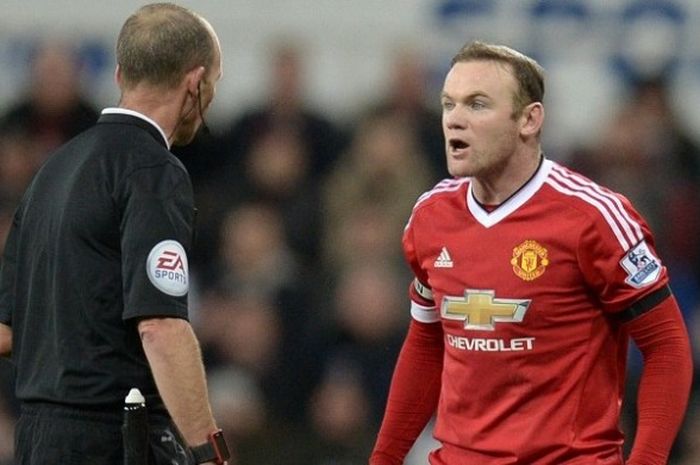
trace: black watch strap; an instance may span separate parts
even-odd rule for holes
[[[231,457],[225,439],[221,430],[217,430],[209,435],[208,442],[190,449],[196,464],[211,462],[218,464],[222,464]]]

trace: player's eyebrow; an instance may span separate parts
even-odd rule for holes
[[[465,97],[462,99],[465,101],[473,100],[475,98],[480,97],[489,98],[490,100],[490,96],[487,93],[483,91],[478,90],[469,94]],[[443,90],[440,95],[440,99],[448,99],[455,100],[455,98]]]

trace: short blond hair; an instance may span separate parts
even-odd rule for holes
[[[544,69],[533,59],[509,47],[502,45],[491,44],[479,41],[472,41],[463,46],[453,58],[451,63],[453,67],[457,63],[475,61],[494,61],[507,66],[513,75],[518,85],[518,89],[513,98],[514,117],[519,115],[527,104],[535,102],[542,102],[544,97]]]

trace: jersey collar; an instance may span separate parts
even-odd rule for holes
[[[139,112],[124,108],[110,107],[102,110],[101,115],[118,114],[127,115],[139,118],[146,121],[156,128],[162,137],[168,150],[170,150],[170,145],[168,141],[167,137],[162,129],[154,120],[143,114]]]
[[[544,183],[548,176],[552,168],[553,164],[552,160],[544,159],[534,176],[513,195],[502,204],[489,213],[476,200],[473,193],[473,183],[469,183],[467,194],[467,205],[468,209],[475,219],[487,229],[498,223],[515,211],[531,198],[540,188]]]

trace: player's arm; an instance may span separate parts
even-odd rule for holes
[[[636,434],[628,465],[666,465],[669,452],[682,422],[688,398],[692,371],[688,334],[677,303],[668,286],[668,275],[655,250],[653,236],[646,222],[624,196],[609,193],[585,180],[577,179],[587,194],[606,207],[607,215],[600,215],[600,209],[589,210],[590,226],[582,230],[579,251],[579,263],[589,286],[596,291],[603,307],[609,309],[622,321],[623,327],[641,351],[644,363],[638,394],[638,421]]]
[[[209,403],[204,370],[199,344],[188,321],[178,318],[148,318],[140,321],[138,325],[139,334],[159,392],[173,420],[189,446],[196,446],[207,442],[208,437],[216,428]]]
[[[642,353],[644,364],[638,394],[638,423],[634,444],[627,465],[666,465],[669,453],[681,425],[685,413],[692,380],[692,355],[687,330],[677,303],[667,287],[663,287],[642,299],[624,313],[630,321],[624,324],[626,329]]]
[[[12,328],[2,323],[0,323],[0,356],[8,356],[11,354],[12,344]]]
[[[400,465],[420,434],[436,411],[441,390],[444,348],[442,327],[428,276],[421,268],[416,245],[415,234],[418,216],[415,208],[403,234],[402,245],[406,260],[416,277],[409,287],[412,319],[395,367],[383,420],[375,445],[369,460],[370,465]]]
[[[424,323],[413,320],[410,326],[396,365],[392,380],[384,417],[369,463],[373,465],[400,465],[416,440],[435,412],[440,394],[443,353],[443,333],[440,323]]]

